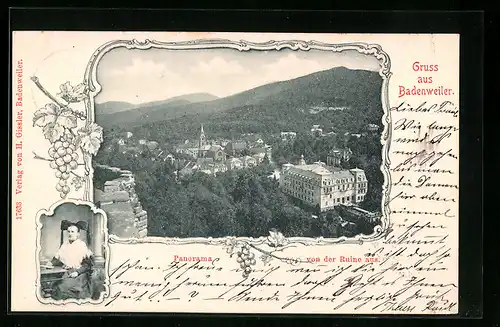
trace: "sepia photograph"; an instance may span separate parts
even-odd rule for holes
[[[104,223],[102,213],[93,213],[89,206],[70,203],[63,203],[56,208],[53,215],[41,215],[40,220],[41,226],[39,255],[40,271],[40,293],[42,298],[60,301],[71,300],[98,300],[104,289],[105,270]]]
[[[170,49],[152,48],[146,50],[118,47],[104,54],[97,66],[97,81],[102,89],[95,98],[95,122],[104,128],[102,146],[93,161],[94,201],[107,214],[109,233],[124,238],[152,236],[183,238],[202,237],[261,237],[276,229],[286,237],[337,238],[371,234],[381,219],[382,190],[383,184],[381,135],[383,131],[382,78],[379,73],[380,63],[376,57],[352,49],[337,51],[310,49],[306,51],[286,49],[241,51],[221,46],[217,48]]]

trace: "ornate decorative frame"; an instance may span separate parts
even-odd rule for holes
[[[39,302],[46,304],[50,304],[63,305],[69,303],[74,303],[80,305],[88,303],[95,304],[102,303],[109,295],[110,290],[109,265],[110,256],[109,241],[109,237],[107,227],[107,216],[104,211],[96,207],[94,203],[86,201],[73,199],[62,199],[55,203],[47,210],[43,209],[38,211],[36,217],[36,225],[37,233],[35,258],[37,273],[36,284],[36,296]],[[66,203],[70,203],[78,206],[79,205],[88,206],[90,211],[95,215],[101,215],[103,220],[101,220],[104,239],[104,271],[105,275],[103,284],[104,290],[100,295],[99,299],[77,299],[59,300],[47,299],[42,297],[40,291],[41,280],[40,279],[40,264],[39,260],[41,249],[41,230],[43,226],[41,219],[42,216],[50,216],[54,215],[56,208]]]
[[[382,162],[381,169],[384,179],[382,202],[382,215],[381,224],[375,227],[373,233],[369,235],[359,235],[353,238],[342,237],[334,239],[294,237],[288,238],[286,242],[307,245],[327,245],[343,243],[361,244],[365,242],[375,241],[384,237],[390,228],[389,209],[389,197],[391,185],[389,150],[391,139],[391,119],[388,100],[388,86],[391,75],[390,68],[391,68],[389,55],[382,50],[381,46],[376,44],[357,43],[330,44],[321,42],[297,40],[271,41],[260,43],[249,42],[243,40],[235,41],[224,39],[205,39],[180,42],[164,42],[147,39],[143,41],[134,40],[117,40],[108,42],[97,49],[91,57],[85,73],[85,83],[89,88],[89,97],[86,103],[87,117],[94,120],[94,98],[102,89],[97,80],[97,67],[100,60],[107,52],[117,48],[148,50],[149,49],[182,50],[226,48],[242,51],[259,50],[277,50],[286,49],[307,51],[313,49],[335,52],[350,50],[355,50],[360,53],[375,56],[380,63],[379,73],[383,80],[381,96],[381,100],[384,111],[382,121],[384,128],[381,135],[382,149]],[[199,244],[222,245],[234,237],[216,238],[156,238],[148,237],[141,239],[121,239],[111,234],[110,243],[157,243],[183,245],[188,244]],[[89,178],[86,183],[85,200],[92,201],[93,197],[92,178]],[[265,243],[267,239],[265,236],[258,238],[237,238],[239,240],[257,245]],[[92,176],[93,170],[88,176]]]

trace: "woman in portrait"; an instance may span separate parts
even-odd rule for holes
[[[65,220],[61,221],[61,230],[67,231],[68,238],[62,244],[49,265],[61,267],[67,270],[63,275],[60,281],[55,282],[53,289],[52,298],[57,300],[76,299],[82,299],[91,297],[90,275],[93,264],[93,255],[87,246],[85,242],[80,239],[80,230],[87,230],[87,224],[83,220],[75,223]]]

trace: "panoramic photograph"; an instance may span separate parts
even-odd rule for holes
[[[287,237],[335,238],[371,234],[374,227],[380,223],[383,184],[381,139],[383,109],[381,100],[382,78],[379,74],[380,65],[376,58],[353,50],[334,52],[321,50],[295,51],[289,49],[240,51],[228,48],[179,50],[153,49],[146,50],[118,48],[104,54],[97,67],[97,81],[103,89],[95,98],[95,122],[104,128],[104,142],[93,161],[95,203],[107,213],[109,233],[124,237],[152,236],[181,238],[202,237],[262,237],[274,229]]]

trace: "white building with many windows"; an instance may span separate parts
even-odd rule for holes
[[[347,170],[335,167],[325,165],[321,163],[307,164],[303,160],[297,165],[287,164],[283,166],[279,179],[280,186],[283,192],[304,202],[311,206],[319,206],[322,212],[334,208],[336,205],[343,204],[347,205],[352,204],[357,204],[363,201],[366,195],[368,183],[364,171],[357,168]]]

